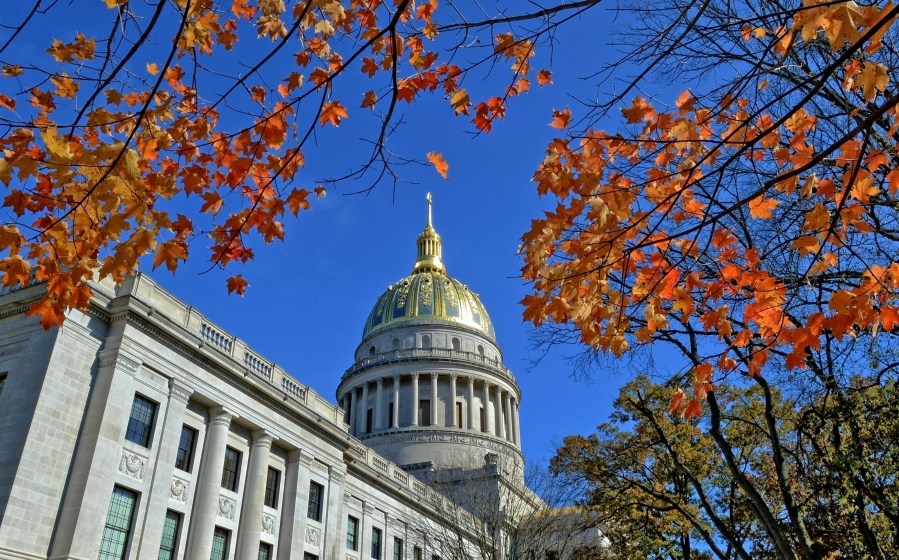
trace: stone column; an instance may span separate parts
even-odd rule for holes
[[[457,379],[457,373],[450,373],[450,394],[449,405],[450,413],[448,414],[449,418],[446,424],[455,428],[457,421],[455,417],[456,413],[456,401]],[[460,426],[462,422],[461,416],[458,420]]]
[[[504,392],[501,387],[497,386],[496,399],[496,404],[497,410],[496,414],[497,420],[497,431],[496,435],[502,439],[506,439],[505,413],[504,406]]]
[[[393,415],[391,419],[391,428],[398,428],[399,426],[400,395],[400,382],[401,380],[399,375],[393,375]]]
[[[247,474],[239,524],[237,534],[236,560],[258,560],[259,546],[262,525],[263,505],[270,451],[273,438],[263,430],[253,431],[253,441],[249,454]]]
[[[468,421],[466,426],[468,430],[474,430],[475,420],[474,378],[470,376],[468,378],[468,400],[467,417]]]
[[[358,411],[359,425],[357,434],[361,435],[366,433],[367,423],[368,399],[368,382],[366,381],[362,386],[362,394],[360,406],[360,410]]]
[[[419,426],[419,373],[412,373],[412,421],[411,426]]]
[[[378,377],[376,384],[375,415],[374,413],[374,430],[376,431],[384,429],[383,416],[383,379]]]
[[[278,560],[288,560],[301,559],[303,556],[308,493],[310,481],[309,469],[313,460],[313,456],[302,450],[297,449],[289,452],[284,484],[285,488],[278,539]]]
[[[489,382],[485,380],[484,383],[484,413],[486,426],[485,427],[486,433],[495,434],[494,412],[492,403],[490,397],[490,386]]]
[[[349,421],[350,429],[350,433],[354,435],[357,433],[357,417],[358,413],[357,390],[356,388],[352,388],[350,394],[350,417]]]
[[[188,541],[185,556],[187,558],[205,558],[210,555],[218,508],[222,474],[224,465],[225,451],[230,424],[235,415],[221,407],[210,410],[210,420],[207,425],[205,443],[197,483]]]
[[[149,493],[147,497],[147,513],[144,518],[144,523],[138,550],[138,558],[157,556],[162,537],[164,521],[173,482],[174,468],[187,402],[193,390],[173,379],[170,383],[170,393],[162,425],[162,430]]]
[[[504,418],[504,431],[506,440],[510,441],[514,441],[514,438],[512,424],[512,417],[510,401],[510,395],[508,392],[504,392],[503,396]]]
[[[431,425],[437,425],[437,413],[438,391],[438,374],[435,372],[431,374]]]
[[[520,446],[520,426],[519,409],[517,399],[512,401],[513,412],[512,416],[513,426],[513,431],[515,439],[515,443]]]

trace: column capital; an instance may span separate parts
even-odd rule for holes
[[[251,433],[252,438],[252,442],[251,447],[263,447],[270,448],[274,438],[272,434],[263,429],[259,429],[261,430],[256,430]]]
[[[336,483],[341,483],[344,479],[347,473],[346,469],[335,466],[329,466],[329,480],[330,480]]]
[[[233,419],[240,417],[237,414],[223,406],[216,406],[216,407],[209,409],[209,424],[225,425],[229,425]]]
[[[458,377],[458,373],[456,372],[451,372],[449,375],[450,379],[452,380],[456,380]]]
[[[401,375],[399,374],[394,374],[392,377],[395,383],[399,383],[401,378]]]
[[[418,380],[420,373],[421,372],[414,372],[410,375],[412,376],[414,380]]]

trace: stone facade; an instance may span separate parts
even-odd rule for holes
[[[160,558],[160,548],[175,547],[170,558],[207,558],[225,542],[224,558],[247,559],[268,558],[357,560],[372,558],[372,540],[380,536],[380,558],[394,558],[394,550],[402,546],[402,557],[412,559],[418,546],[424,558],[452,558],[433,535],[448,531],[476,541],[478,524],[438,514],[445,499],[399,466],[377,454],[353,435],[342,411],[189,306],[163,291],[149,276],[137,275],[120,286],[97,284],[92,305],[85,312],[71,311],[61,327],[44,332],[35,318],[24,315],[29,304],[42,294],[42,284],[0,295],[0,555],[0,559],[35,559]],[[122,503],[132,508],[117,534],[113,513]],[[359,520],[355,548],[347,542],[348,517]],[[124,538],[124,555],[103,552],[119,537]],[[233,469],[233,487],[227,487],[222,473]],[[148,418],[145,441],[140,420],[141,409]],[[185,433],[194,435],[188,447],[183,446]]]

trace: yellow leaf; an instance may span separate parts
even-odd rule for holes
[[[146,66],[148,73],[154,76],[158,74],[158,67],[156,63],[148,63]]]
[[[864,62],[861,70],[854,80],[856,88],[861,89],[864,98],[866,102],[872,101],[876,96],[878,91],[885,91],[889,78],[885,67],[873,61]]]
[[[463,87],[453,92],[450,99],[450,103],[456,115],[464,114],[468,114],[468,108],[471,104],[471,102],[467,92]]]
[[[71,160],[73,156],[71,152],[67,141],[59,136],[55,127],[50,127],[41,130],[41,137],[47,149],[48,154],[52,156],[55,162],[66,162]]]

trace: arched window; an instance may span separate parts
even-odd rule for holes
[[[482,345],[478,345],[478,351],[479,355],[483,357],[485,353],[484,347]]]
[[[372,356],[376,354],[376,350],[375,346],[371,346],[369,350],[369,355],[373,355]]]
[[[461,342],[459,338],[454,337],[453,339],[452,337],[452,349],[456,351],[462,350],[461,349]]]
[[[393,349],[399,349],[400,345],[400,342],[398,338],[394,338],[392,341],[392,345]]]
[[[422,348],[431,348],[431,339],[429,335],[423,335],[421,338],[421,342]]]

